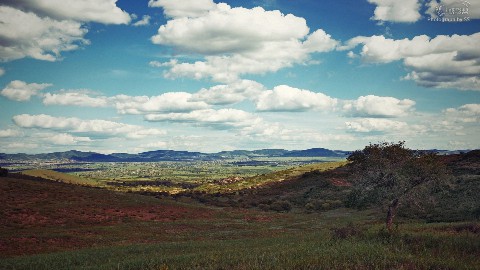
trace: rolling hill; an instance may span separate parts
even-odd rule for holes
[[[74,150],[63,152],[59,152],[40,154],[8,154],[0,153],[0,160],[20,161],[31,160],[66,160],[82,162],[146,162],[169,161],[206,161],[226,159],[239,158],[277,157],[327,157],[344,158],[350,153],[345,151],[330,150],[322,148],[311,148],[313,149],[301,150],[265,149],[252,151],[246,150],[223,151],[216,153],[207,153],[183,151],[165,150],[160,150],[144,152],[136,154],[121,153],[103,154],[92,152],[83,152]]]

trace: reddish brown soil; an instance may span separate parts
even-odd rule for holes
[[[160,199],[132,194],[116,193],[111,191],[46,181],[27,179],[0,178],[0,257],[61,250],[91,246],[98,242],[99,227],[124,226],[141,222],[149,222],[156,224],[167,222],[186,220],[210,219],[217,212],[208,208],[191,206],[178,203],[170,199]],[[88,228],[98,228],[89,232]]]

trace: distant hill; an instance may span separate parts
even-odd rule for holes
[[[328,149],[322,148],[314,148],[310,149],[297,151],[288,151],[290,152],[284,154],[283,156],[286,157],[317,157],[315,156],[322,157],[346,157],[349,153],[350,152],[342,151],[333,151]]]
[[[216,153],[207,153],[183,151],[165,150],[160,150],[144,152],[137,154],[118,153],[108,154],[103,154],[92,152],[83,152],[74,150],[63,152],[58,152],[42,154],[26,154],[22,153],[16,154],[6,154],[0,153],[0,160],[11,160],[15,161],[28,160],[66,160],[84,162],[146,162],[169,161],[208,161],[225,159],[240,158],[277,157],[330,157],[343,158],[347,156],[350,152],[333,150],[321,148],[311,148],[313,149],[301,150],[267,149],[255,150],[242,150],[224,151]]]

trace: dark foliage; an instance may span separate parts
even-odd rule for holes
[[[351,180],[354,186],[346,204],[351,207],[364,208],[373,205],[382,205],[387,208],[387,226],[390,231],[398,207],[403,204],[425,210],[434,203],[434,194],[443,190],[448,182],[449,176],[445,164],[441,162],[436,154],[417,151],[406,148],[404,142],[392,143],[385,142],[376,144],[371,144],[363,149],[354,152],[347,158],[350,162]]]
[[[7,177],[8,175],[8,170],[4,168],[1,168],[0,166],[0,177]]]
[[[354,237],[363,236],[364,234],[363,230],[359,227],[354,225],[353,223],[349,223],[348,225],[343,227],[333,228],[331,230],[331,235],[333,240],[343,240],[348,239]]]

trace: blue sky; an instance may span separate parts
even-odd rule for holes
[[[371,142],[405,140],[408,147],[422,149],[479,149],[480,117],[480,1],[428,0],[393,1],[389,0],[334,1],[290,0],[220,1],[204,0],[92,0],[79,2],[72,0],[6,1],[0,7],[0,153],[36,153],[71,150],[135,153],[163,149],[215,152],[224,150],[273,148],[302,149],[317,147],[346,150],[359,149]]]

